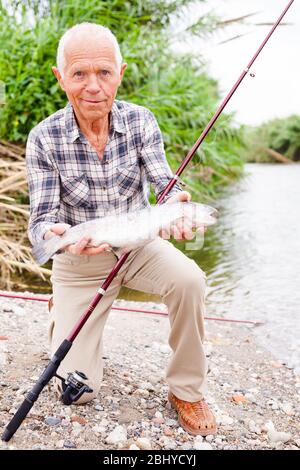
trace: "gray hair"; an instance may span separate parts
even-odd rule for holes
[[[73,37],[79,34],[84,33],[89,33],[95,36],[101,36],[109,40],[113,45],[115,50],[115,54],[118,66],[121,67],[122,61],[122,57],[119,45],[115,35],[111,32],[109,28],[94,23],[84,22],[75,25],[66,31],[61,38],[58,45],[57,54],[57,67],[62,77],[64,76],[64,69],[66,64],[65,55],[65,48],[68,41]]]

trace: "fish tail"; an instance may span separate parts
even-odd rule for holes
[[[41,242],[32,248],[32,253],[34,258],[38,264],[42,265],[46,263],[61,247],[60,246],[59,241],[61,237],[59,236],[55,236],[51,238],[50,239],[41,241]]]

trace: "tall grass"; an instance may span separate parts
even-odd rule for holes
[[[24,149],[6,142],[0,141],[0,179],[1,183],[0,190],[0,246],[1,260],[0,287],[10,289],[14,287],[13,279],[18,272],[20,276],[25,271],[33,273],[39,276],[44,280],[50,273],[49,269],[39,267],[34,261],[32,257],[26,234],[29,209],[27,202],[27,185],[25,175]]]

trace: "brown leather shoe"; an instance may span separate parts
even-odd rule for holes
[[[168,399],[173,407],[177,410],[178,414],[178,420],[182,428],[189,433],[193,435],[200,435],[204,436],[216,433],[217,429],[215,417],[204,400],[202,400],[195,402],[189,402],[179,399],[171,392],[169,392]]]

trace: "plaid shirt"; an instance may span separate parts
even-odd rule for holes
[[[28,230],[29,239],[33,245],[41,241],[46,231],[55,223],[60,222],[74,225],[113,213],[117,214],[142,208],[149,205],[149,182],[154,186],[156,197],[161,193],[172,177],[172,173],[166,159],[160,129],[152,113],[146,108],[115,99],[110,117],[109,137],[102,161],[86,139],[77,124],[71,104],[51,115],[33,128],[28,137],[26,152],[27,175],[30,199],[30,216]],[[177,185],[171,190],[170,195],[182,189]]]

